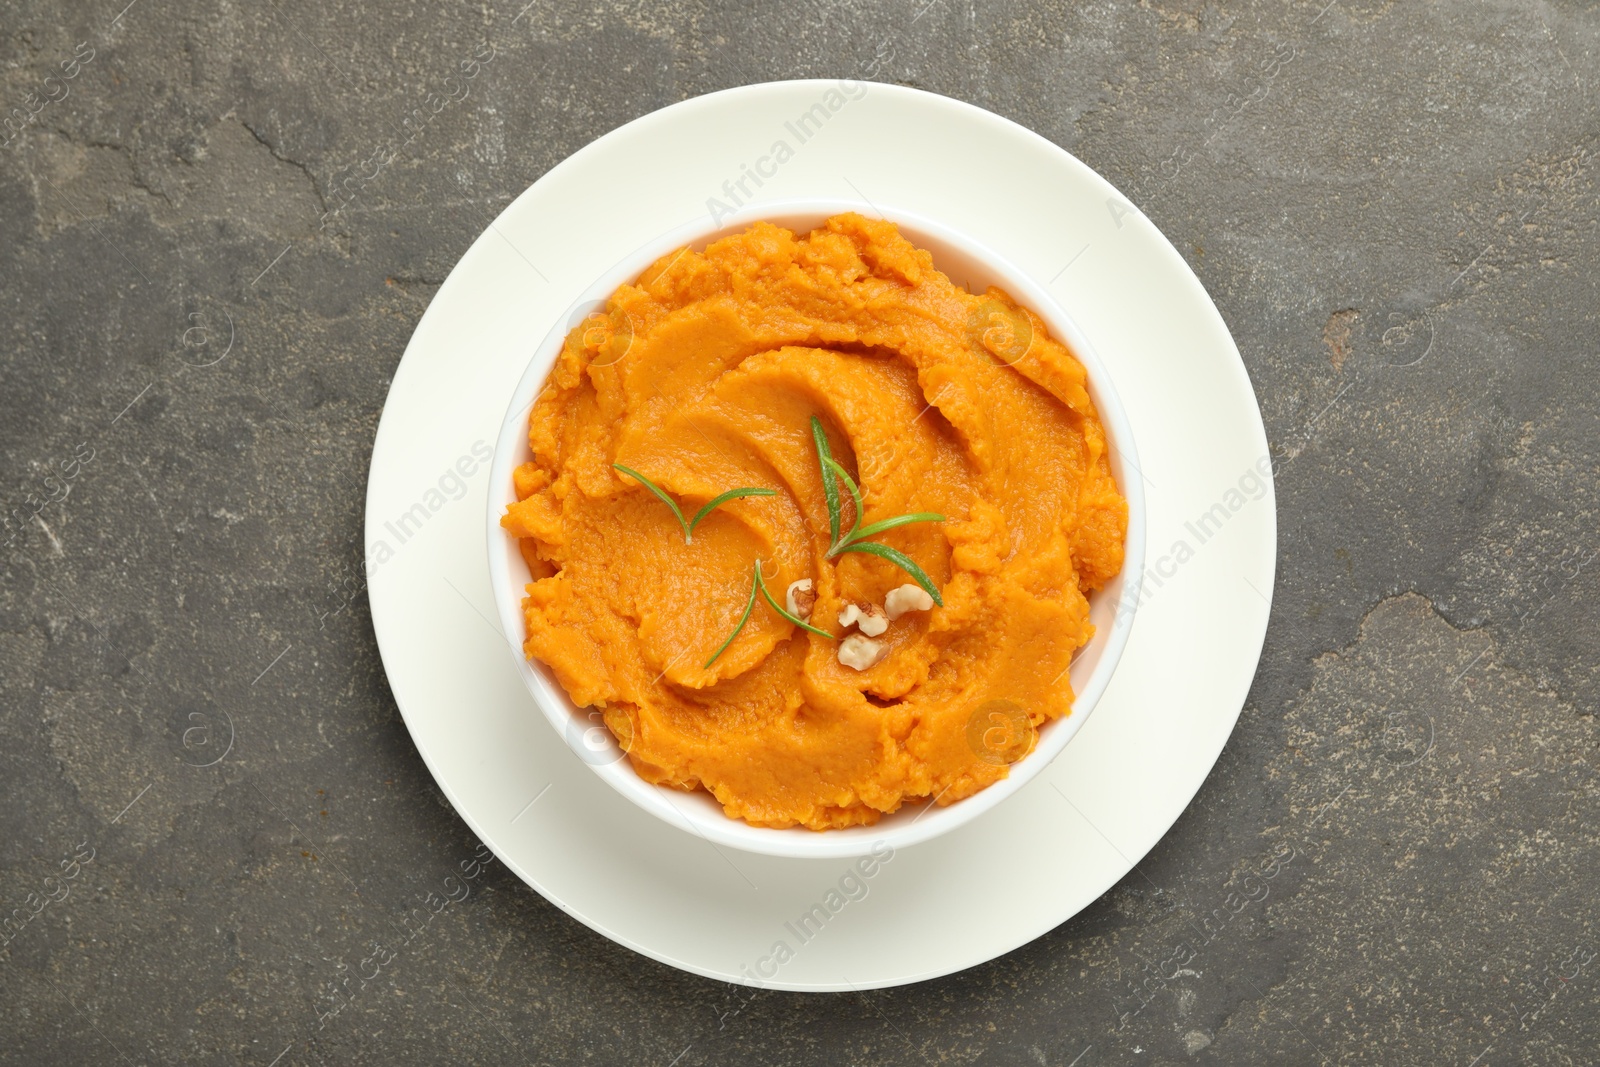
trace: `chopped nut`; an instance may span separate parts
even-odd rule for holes
[[[862,604],[851,602],[839,613],[839,625],[847,628],[854,623],[862,633],[870,637],[881,635],[887,628],[889,622],[882,609],[870,603]]]
[[[809,620],[816,598],[812,579],[807,578],[795,581],[788,586],[786,597],[786,607],[789,613],[804,620]]]
[[[886,595],[885,608],[888,619],[896,620],[909,611],[930,609],[935,605],[932,597],[918,585],[907,583],[891,591]]]
[[[888,651],[882,643],[858,634],[851,634],[841,641],[837,654],[839,662],[858,671],[863,671],[875,665],[883,659]]]

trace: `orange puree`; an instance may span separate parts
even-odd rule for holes
[[[644,780],[712,793],[730,816],[761,826],[824,829],[869,823],[919,797],[950,804],[1006,777],[1008,761],[985,750],[993,707],[1012,708],[1025,755],[1041,723],[1071,713],[1070,658],[1093,634],[1086,597],[1122,566],[1128,509],[1108,469],[1106,436],[1086,390],[1084,368],[1033,316],[996,288],[976,296],[956,286],[890,224],[844,213],[803,237],[762,222],[706,248],[666,255],[570,333],[529,422],[533,461],[516,470],[517,502],[502,520],[533,571],[524,605],[527,655],[548,665],[577,706],[595,705]],[[863,488],[866,524],[910,512],[940,512],[947,521],[906,525],[874,537],[915,560],[940,590],[944,606],[902,615],[879,637],[887,656],[861,672],[839,662],[842,605],[880,605],[909,575],[877,556],[849,553],[828,560],[829,518],[809,421],[819,416],[835,457]],[[813,578],[816,603],[809,620],[835,639],[803,632],[759,599],[733,643],[706,667],[745,609],[757,558],[779,605],[792,581]],[[778,495],[737,499],[711,512],[687,542],[671,509],[612,464],[642,472],[690,514],[734,486],[770,487]],[[841,485],[846,529],[854,511]]]

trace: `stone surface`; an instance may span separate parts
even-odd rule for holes
[[[0,152],[0,504],[11,519],[0,569],[0,905],[27,920],[0,952],[0,1064],[638,1063],[643,1064],[1584,1064],[1600,1053],[1596,703],[1600,696],[1598,525],[1600,11],[1593,2],[1442,4],[1360,2],[970,5],[947,0],[756,7],[683,2],[631,5],[161,0],[0,0],[0,92],[16,118],[55,95]],[[1164,841],[1107,897],[1037,942],[973,971],[904,989],[825,997],[760,992],[735,1016],[732,989],[642,959],[581,927],[495,865],[469,901],[441,912],[339,1018],[319,1029],[312,999],[477,847],[431,783],[387,692],[358,578],[364,473],[389,376],[432,293],[487,220],[547,168],[607,129],[690,95],[776,77],[852,75],[881,55],[879,78],[964,98],[1030,126],[1107,175],[1168,234],[1219,304],[1254,379],[1279,466],[1280,574],[1262,666],[1233,740],[1194,804]],[[466,100],[446,107],[371,181],[372,155],[485,42],[496,50]]]

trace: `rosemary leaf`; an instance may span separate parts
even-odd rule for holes
[[[858,542],[841,547],[840,552],[858,552],[877,556],[886,560],[903,570],[920,586],[927,592],[937,605],[943,606],[942,598],[937,588],[925,572],[908,556],[896,549],[878,542]]]
[[[858,542],[900,526],[922,522],[945,522],[947,517],[936,513],[910,513],[879,521],[860,529],[851,537],[847,539],[846,544]]]
[[[854,505],[853,522],[850,531],[841,538],[838,531],[834,529],[834,542],[830,547],[829,556],[842,545],[854,540],[862,518],[864,507],[859,487],[855,481],[841,465],[829,457],[824,462],[832,470],[836,477],[842,479]]]
[[[855,505],[855,517],[850,530],[835,541],[826,554],[826,558],[831,558],[846,550],[849,546],[891,529],[918,522],[945,522],[945,516],[935,513],[910,513],[875,522],[864,528],[859,525],[864,514],[864,508],[859,488],[849,474],[835,461],[830,458],[824,461],[844,483]]]
[[[775,600],[766,586],[762,572],[762,561],[758,558],[754,563],[751,589],[748,601],[740,618],[733,631],[703,667],[708,670],[728,647],[742,630],[750,617],[758,592],[777,613],[791,623],[810,632],[832,640],[834,636],[826,631],[813,626],[791,614]]]
[[[677,503],[651,480],[642,474],[630,468],[614,463],[612,468],[635,479],[669,507],[683,529],[687,544],[691,541],[691,526],[686,520]]]
[[[692,532],[701,521],[719,506],[733,499],[762,496],[776,496],[776,491],[770,488],[740,487],[723,493],[714,498],[703,506],[687,524],[686,543],[692,543]]]
[[[820,419],[814,414],[811,419],[811,426],[814,444],[818,455],[822,482],[829,515],[830,529],[830,543],[837,543],[840,535],[840,497],[834,472],[830,467],[832,460],[831,451]]]
[[[756,581],[761,594],[772,608],[781,616],[793,624],[810,632],[832,640],[834,636],[827,631],[818,628],[790,613],[775,600],[766,586],[764,578],[761,573],[761,562],[758,558],[755,567]]]
[[[776,495],[776,491],[768,488],[742,487],[722,493],[704,505],[691,520],[686,520],[678,504],[662,489],[641,473],[619,464],[613,464],[613,468],[638,481],[670,508],[682,527],[686,544],[692,544],[693,530],[703,519],[718,507],[730,500],[747,497]]]
[[[756,599],[759,577],[759,561],[757,561],[755,578],[753,579],[748,601],[733,631],[704,665],[704,669],[709,669],[712,665],[724,652],[742,630],[751,615]]]

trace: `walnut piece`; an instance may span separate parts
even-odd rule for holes
[[[896,620],[909,611],[930,609],[935,605],[932,597],[918,585],[908,583],[888,592],[885,601],[885,611],[889,620]]]
[[[795,581],[788,586],[786,597],[786,607],[789,613],[803,620],[809,620],[816,598],[812,579],[806,578]]]
[[[888,619],[882,609],[871,603],[863,604],[851,602],[838,615],[840,626],[847,628],[854,623],[862,633],[870,637],[880,636],[888,627]]]
[[[883,659],[888,650],[882,643],[858,634],[851,634],[843,639],[840,643],[837,656],[840,663],[858,671],[863,671],[875,665]]]

